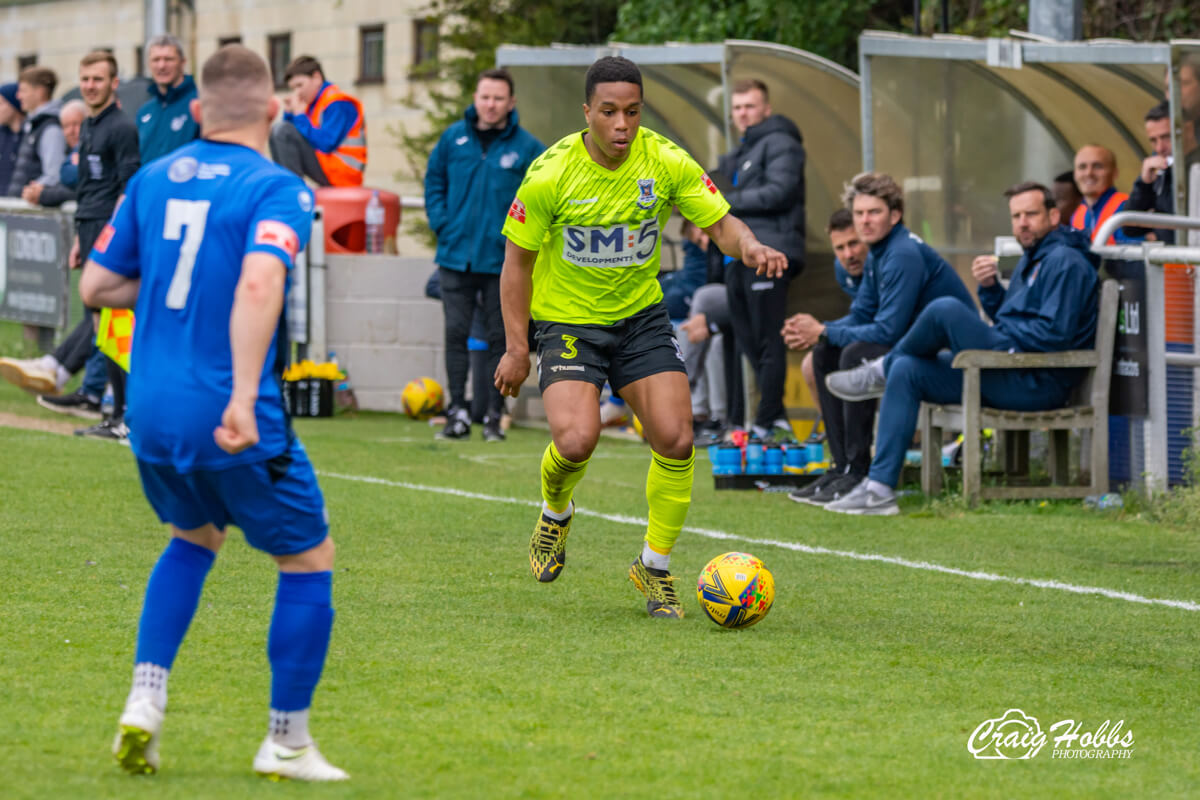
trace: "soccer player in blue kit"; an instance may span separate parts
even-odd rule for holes
[[[240,527],[250,545],[266,552],[279,564],[278,588],[267,643],[272,676],[269,732],[252,762],[255,772],[269,777],[319,781],[345,780],[349,775],[326,761],[307,732],[309,708],[325,662],[333,620],[332,593],[333,546],[323,499],[305,450],[293,434],[281,397],[280,378],[286,347],[282,317],[289,269],[310,235],[313,197],[300,179],[261,156],[278,107],[266,63],[249,49],[234,44],[220,49],[203,65],[199,96],[191,105],[204,137],[146,166],[129,181],[125,197],[98,240],[81,279],[80,292],[86,305],[136,308],[128,394],[130,437],[146,497],[173,535],[150,575],[138,631],[133,682],[113,749],[120,767],[133,774],[154,774],[160,765],[158,744],[166,707],[168,674],[197,607],[205,579],[231,524]]]

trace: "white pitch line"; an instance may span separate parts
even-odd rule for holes
[[[1014,577],[974,570],[965,570],[927,562],[886,555],[834,549],[778,540],[752,538],[724,531],[684,526],[685,532],[717,540],[734,541],[747,544],[771,546],[808,554],[832,556],[861,561],[885,563],[908,568],[934,572],[977,580],[1057,590],[1082,595],[1096,595],[1133,603],[1168,607],[1193,612],[1200,611],[1200,603],[1188,601],[1146,597],[1132,593],[1098,587],[1083,586],[1051,580]],[[479,500],[540,508],[541,502],[485,494],[446,487],[431,486],[379,478],[320,471],[319,475],[324,477]],[[645,526],[648,522],[643,518],[599,512],[577,506],[576,513],[622,524]]]

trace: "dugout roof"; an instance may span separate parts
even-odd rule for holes
[[[521,124],[548,144],[585,126],[582,109],[585,71],[598,57],[620,54],[634,61],[642,69],[645,93],[644,123],[682,145],[706,168],[715,167],[719,155],[732,148],[737,136],[730,126],[727,88],[741,78],[758,77],[768,85],[772,109],[791,118],[802,131],[808,158],[806,172],[809,266],[803,279],[806,310],[835,317],[846,306],[828,268],[832,258],[824,226],[838,202],[844,180],[859,170],[861,160],[859,82],[855,73],[818,56],[789,47],[761,42],[729,40],[722,43],[696,44],[574,46],[560,45],[545,47],[503,46],[497,50],[497,65],[509,68],[515,79]]]
[[[1187,44],[1141,43],[1112,40],[1061,42],[1020,39],[978,39],[958,36],[925,38],[869,31],[860,37],[860,74],[862,78],[863,165],[892,174],[905,187],[907,224],[965,272],[973,255],[991,250],[994,235],[1009,233],[1007,206],[1001,194],[1006,187],[1025,179],[1049,183],[1055,175],[1072,169],[1074,151],[1088,143],[1102,144],[1114,152],[1118,164],[1117,189],[1128,192],[1149,149],[1142,116],[1163,97],[1167,72],[1178,109],[1178,65]],[[1179,121],[1173,116],[1176,155],[1181,153]],[[1181,195],[1179,209],[1187,207]]]

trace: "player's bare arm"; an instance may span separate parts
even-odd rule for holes
[[[755,270],[757,274],[773,278],[781,277],[786,271],[788,266],[787,256],[777,250],[761,243],[741,220],[727,212],[720,220],[703,230],[725,255],[742,261],[747,267]]]
[[[112,271],[89,259],[80,280],[79,290],[82,301],[87,306],[95,308],[133,308],[136,303],[140,287],[140,279],[132,279]]]
[[[285,265],[278,257],[256,251],[245,256],[230,319],[230,332],[233,366],[233,393],[222,417],[221,425],[214,431],[214,440],[226,452],[235,454],[257,443],[259,439],[255,411],[259,385],[266,355],[278,326],[283,306],[286,271]]]
[[[532,278],[537,251],[528,250],[508,241],[500,281],[501,303],[506,335],[506,351],[502,357],[494,376],[494,384],[503,396],[517,397],[530,369],[528,339],[528,329],[532,288]]]

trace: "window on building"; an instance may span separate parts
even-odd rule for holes
[[[360,26],[360,50],[358,83],[384,83],[384,26],[380,25]]]
[[[283,89],[287,88],[285,77],[286,70],[291,61],[291,33],[282,33],[268,36],[268,47],[269,61],[274,83],[276,89]]]
[[[25,54],[17,56],[17,70],[18,74],[25,69],[37,64],[37,54]]]
[[[412,77],[418,78],[435,76],[437,69],[439,37],[439,28],[436,19],[426,18],[414,20],[413,27],[413,60],[410,73]]]
[[[223,47],[232,44],[242,44],[242,37],[239,35],[230,35],[232,36],[218,37],[218,47]]]

